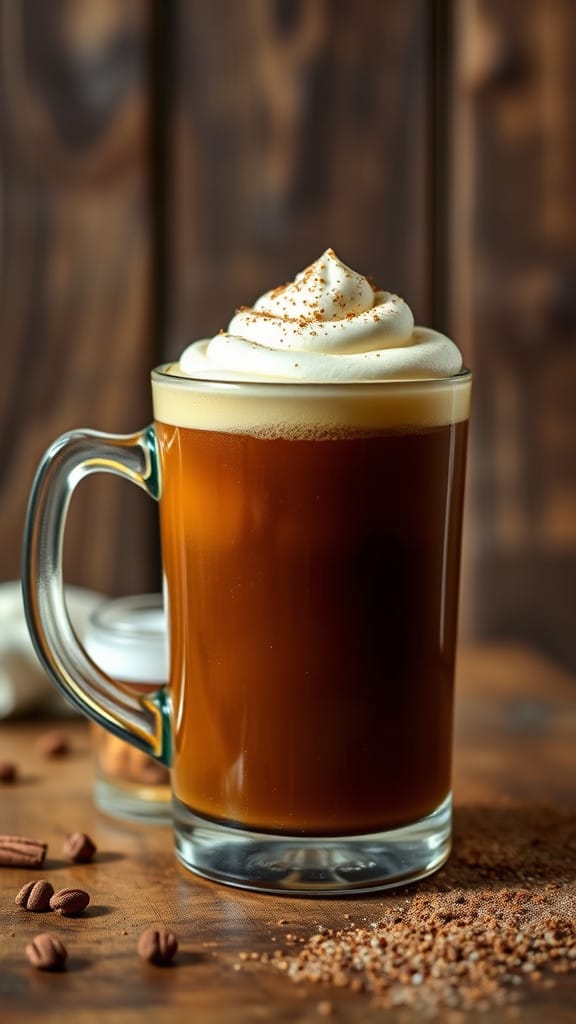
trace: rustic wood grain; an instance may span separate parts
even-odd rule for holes
[[[2,507],[1,579],[18,578],[24,512],[33,473],[44,448],[64,430],[86,425],[106,431],[132,432],[150,420],[148,372],[153,359],[150,320],[149,104],[147,78],[148,4],[132,0],[119,4],[109,0],[76,3],[9,0],[0,8],[0,182],[2,201],[0,224],[0,329],[3,371],[0,377],[0,499]],[[110,593],[147,589],[154,578],[153,505],[126,484],[100,478],[83,485],[73,505],[67,539],[66,576],[72,582]]]
[[[243,892],[202,882],[175,865],[169,828],[123,824],[98,814],[90,801],[91,765],[87,726],[82,722],[64,723],[74,742],[70,758],[47,762],[38,752],[37,739],[46,724],[27,722],[0,725],[0,757],[18,761],[23,775],[19,783],[1,788],[0,830],[48,840],[48,856],[41,873],[58,888],[77,887],[87,889],[93,899],[85,915],[77,919],[27,913],[14,906],[14,895],[31,876],[28,869],[0,868],[0,1006],[7,1021],[36,1022],[41,1012],[58,1024],[94,1024],[104,1018],[119,1024],[158,1021],[167,1013],[176,1024],[194,1019],[205,1024],[318,1021],[317,1002],[327,996],[334,1004],[334,1019],[345,1024],[364,1023],[373,1012],[366,997],[320,988],[301,989],[267,966],[254,963],[235,969],[240,951],[270,952],[284,940],[287,931],[306,937],[320,925],[344,924],[344,913],[357,922],[377,920],[383,905],[406,900],[415,889],[374,897],[327,900],[279,898]],[[573,732],[576,721],[576,691],[573,675],[524,649],[499,647],[462,652],[460,659],[455,773],[456,829],[465,830],[471,805],[484,803],[487,824],[494,825],[508,805],[522,819],[522,807],[538,801],[576,809],[573,787]],[[522,989],[521,1020],[527,1024],[568,1024],[576,998],[576,975],[558,977],[556,987],[549,990],[528,985]],[[51,975],[33,971],[24,959],[24,946],[37,932],[48,929],[62,938],[69,950],[69,965],[65,973]],[[140,931],[157,924],[172,928],[181,940],[176,966],[164,970],[141,962],[135,952]],[[62,844],[68,831],[87,831],[96,841],[100,852],[93,864],[69,864],[62,855]],[[420,1019],[403,1009],[382,1015],[390,1024],[415,1024]],[[482,1014],[486,1024],[502,1024],[501,1010]]]
[[[374,276],[383,286],[410,297],[419,321],[430,320],[433,273],[430,261],[434,213],[432,153],[432,5],[419,0],[388,4],[365,0],[352,4],[321,0],[309,4],[222,0],[211,5],[198,0],[179,0],[174,4],[173,186],[169,197],[172,228],[172,285],[164,350],[173,359],[187,342],[225,327],[235,308],[295,274],[330,245],[350,264]]]
[[[222,328],[236,306],[291,275],[330,244],[348,261],[409,300],[419,321],[449,327],[474,369],[475,381],[463,601],[466,634],[533,642],[574,668],[576,662],[572,609],[576,604],[576,344],[576,200],[573,186],[576,5],[570,0],[389,0],[295,2],[152,0],[8,0],[0,5],[0,487],[2,510],[0,580],[18,577],[24,512],[34,470],[42,451],[59,433],[76,425],[131,432],[150,419],[148,370],[160,358],[174,358],[187,341]],[[73,582],[111,593],[145,590],[159,583],[154,505],[124,482],[100,478],[85,482],[73,505],[66,549],[66,576]]]
[[[454,6],[455,28],[452,273],[454,332],[471,354],[475,383],[471,455],[471,556],[472,626],[477,635],[514,638],[535,643],[573,667],[576,663],[576,637],[571,624],[576,598],[576,406],[573,395],[576,376],[576,298],[573,284],[576,270],[576,194],[574,190],[576,127],[573,110],[576,76],[572,42],[576,34],[576,6],[568,0],[510,0],[467,0]]]

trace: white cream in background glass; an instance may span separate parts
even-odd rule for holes
[[[135,693],[150,694],[160,689],[168,680],[166,621],[161,594],[144,594],[104,601],[90,614],[85,631],[85,644],[87,652],[97,665],[110,676],[128,685]],[[169,769],[155,759],[99,725],[92,723],[92,736],[95,770],[94,793],[99,808],[110,815],[151,822],[166,823],[171,817],[171,803]]]

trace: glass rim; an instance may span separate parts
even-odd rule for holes
[[[164,643],[166,630],[164,604],[160,593],[149,593],[105,599],[93,609],[88,618],[87,628],[90,632],[106,638],[112,643],[130,641],[146,641],[153,644]]]
[[[163,383],[171,383],[187,387],[204,387],[208,390],[223,388],[228,391],[242,389],[247,387],[263,391],[273,389],[280,391],[296,390],[298,392],[333,389],[346,391],[356,387],[362,389],[417,387],[446,386],[453,384],[464,384],[472,379],[472,370],[464,365],[457,374],[446,377],[431,377],[404,379],[383,379],[336,381],[317,381],[258,379],[232,379],[228,380],[209,377],[195,377],[167,371],[178,364],[175,360],[153,367],[151,374],[151,380]]]

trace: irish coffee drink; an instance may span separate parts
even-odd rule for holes
[[[160,516],[166,603],[170,628],[174,806],[178,856],[206,876],[257,887],[301,890],[361,888],[420,877],[441,864],[449,849],[453,690],[461,534],[470,379],[453,342],[434,331],[415,327],[410,309],[397,297],[377,290],[328,251],[290,284],[277,288],[235,315],[226,331],[190,346],[178,362],[153,374],[155,434],[162,477]]]
[[[350,269],[330,249],[291,281],[236,312],[225,331],[190,345],[176,362],[152,371],[154,424],[127,438],[74,430],[47,452],[33,488],[26,531],[24,589],[29,624],[44,665],[71,700],[98,723],[170,768],[176,855],[187,868],[210,879],[264,892],[339,893],[368,891],[406,883],[428,875],[444,862],[450,849],[452,715],[460,553],[470,376],[453,341],[430,328],[416,327],[408,305]],[[165,608],[169,635],[169,681],[155,693],[138,694],[110,680],[81,650],[67,620],[61,584],[60,544],[70,492],[84,474],[108,470],[128,477],[159,501]]]

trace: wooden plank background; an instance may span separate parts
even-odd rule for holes
[[[219,330],[227,322],[229,311],[268,288],[271,281],[284,281],[331,245],[351,264],[371,272],[390,289],[409,296],[420,321],[429,319],[433,302],[431,249],[433,244],[432,89],[432,5],[425,0],[384,3],[362,0],[353,5],[318,0],[309,4],[222,0],[212,4],[195,0],[176,4],[174,31],[176,75],[173,115],[174,176],[170,202],[173,273],[166,351],[175,356],[188,339]]]
[[[174,357],[189,340],[220,329],[236,306],[288,277],[330,244],[349,262],[407,298],[420,321],[452,331],[476,373],[463,599],[463,630],[468,637],[520,639],[576,666],[576,639],[571,623],[576,602],[575,339],[576,199],[573,184],[576,7],[570,0],[338,0],[211,0],[50,0],[5,0],[0,7],[0,341],[4,371],[0,378],[0,580],[17,579],[24,509],[39,454],[57,434],[75,425],[130,432],[149,420],[148,371],[155,362]],[[159,575],[154,509],[144,496],[120,481],[98,479],[82,484],[68,530],[66,574],[70,581],[116,595],[156,587]]]
[[[0,546],[0,579],[19,577],[20,544],[26,503],[35,467],[45,447],[63,431],[81,425],[112,431],[132,431],[149,419],[148,372],[153,356],[150,328],[151,263],[149,184],[149,24],[147,8],[136,0],[67,3],[62,0],[10,0],[0,5],[0,162],[1,222],[0,331],[3,371],[0,378],[2,536]],[[132,592],[148,587],[152,574],[149,555],[153,511],[144,495],[122,481],[101,477],[83,483],[73,504],[67,538],[67,576],[70,581],[105,592]]]
[[[576,6],[569,0],[468,0],[455,6],[453,175],[454,189],[453,231],[454,331],[472,351],[476,395],[471,457],[471,567],[468,592],[476,638],[513,637],[531,643],[574,666],[576,662],[576,635],[573,627],[576,590],[576,192],[574,182],[576,127],[573,111],[576,81],[573,41],[576,36]]]

